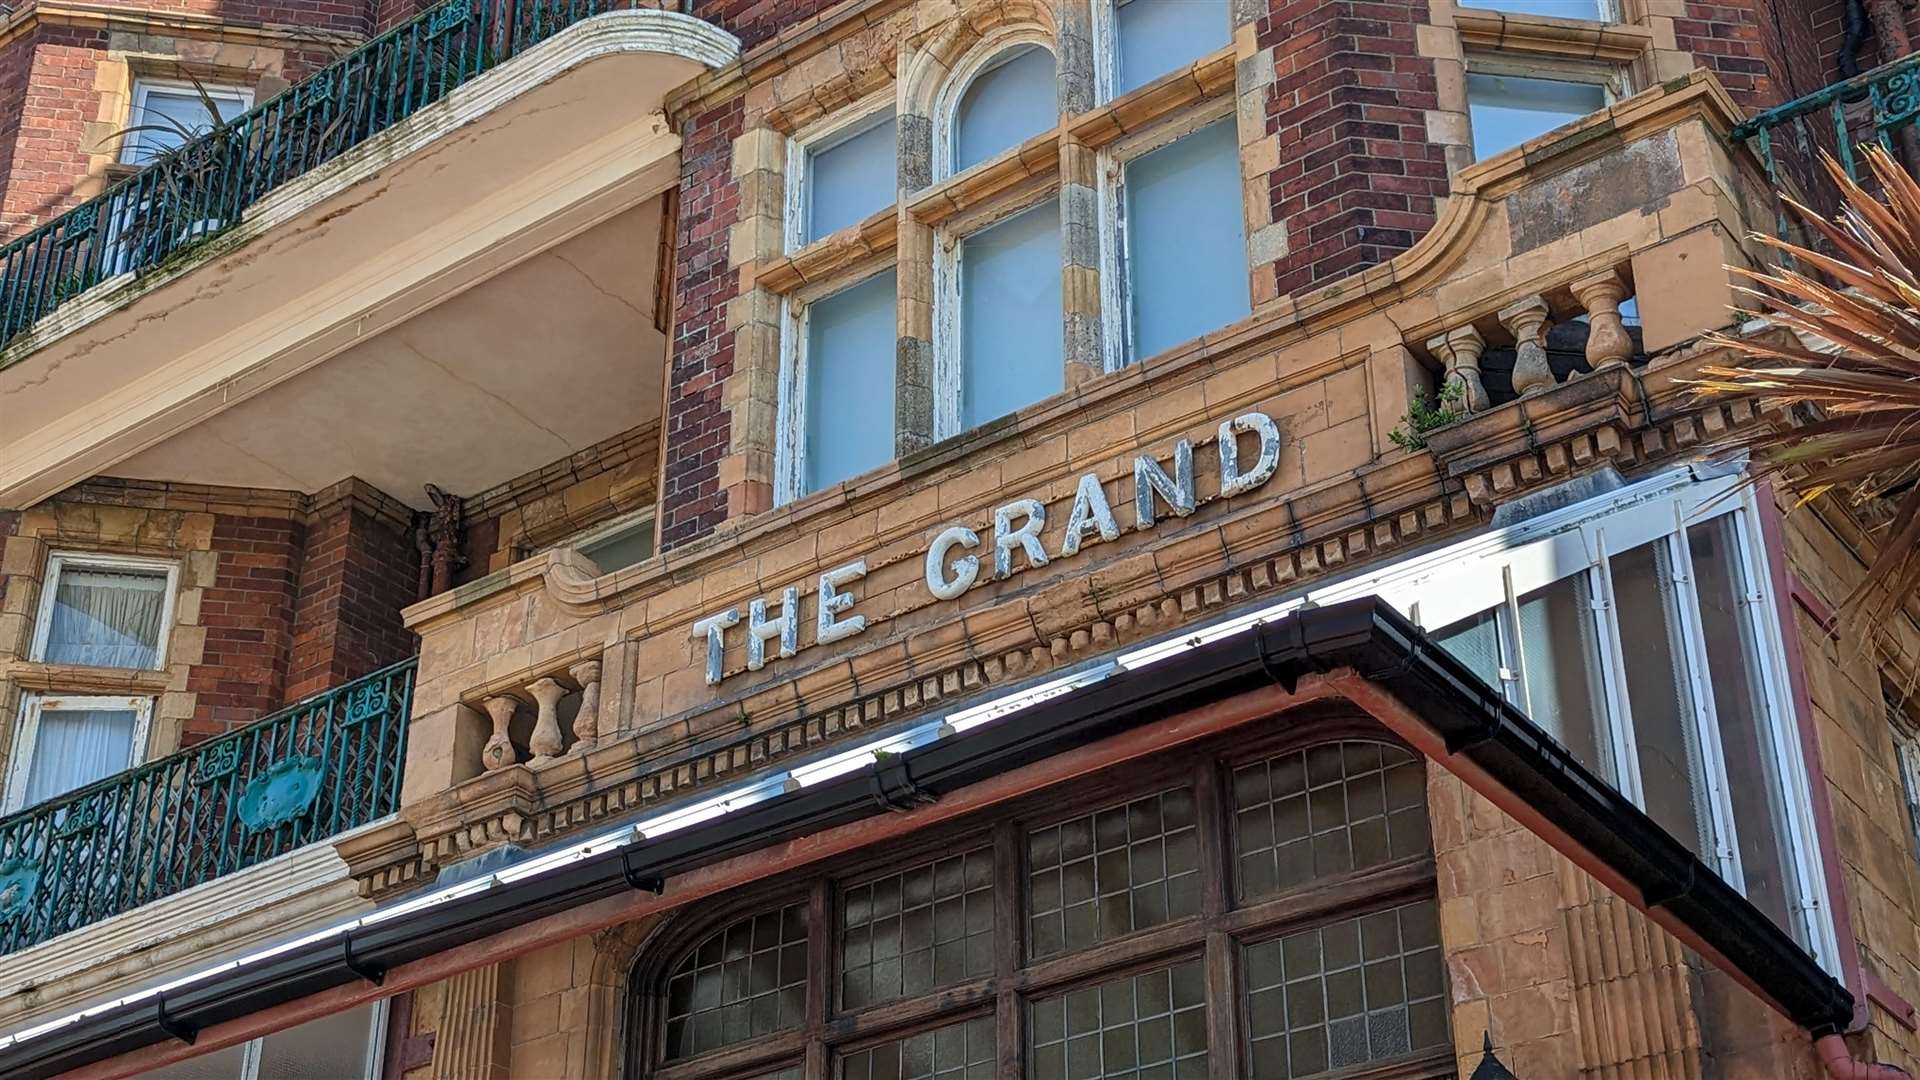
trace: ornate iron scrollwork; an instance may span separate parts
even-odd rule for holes
[[[91,831],[99,826],[105,817],[104,799],[96,796],[85,799],[63,809],[52,830],[56,838],[68,840]]]
[[[464,24],[471,17],[471,7],[470,0],[451,0],[437,9],[429,18],[426,29],[427,35],[432,36],[447,32]]]
[[[346,696],[342,725],[350,727],[357,726],[384,715],[388,708],[388,693],[384,682],[375,682],[350,690]]]
[[[239,739],[229,739],[214,744],[204,749],[194,771],[194,782],[203,786],[231,776],[238,768],[242,755]]]

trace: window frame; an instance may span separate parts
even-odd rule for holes
[[[1034,1002],[1092,984],[1194,960],[1222,966],[1208,979],[1209,1053],[1231,1052],[1240,1069],[1252,1047],[1244,1038],[1245,983],[1237,976],[1245,947],[1310,928],[1420,902],[1438,904],[1431,824],[1424,853],[1324,877],[1249,899],[1240,899],[1232,771],[1244,765],[1344,741],[1370,742],[1404,751],[1430,776],[1425,758],[1365,715],[1338,705],[1310,706],[1281,730],[1219,738],[1127,768],[1124,777],[1083,778],[1030,793],[1003,807],[921,831],[881,853],[863,852],[734,891],[707,910],[671,921],[644,949],[629,975],[625,1077],[670,1080],[760,1077],[803,1065],[810,1077],[838,1077],[844,1054],[984,1016],[996,1019],[995,1055],[1003,1067],[1028,1061],[1027,1018]],[[1198,914],[1132,930],[1080,950],[1032,956],[1028,833],[1179,787],[1192,789],[1201,899]],[[837,1007],[842,992],[841,901],[848,889],[949,856],[985,848],[993,858],[993,972],[844,1011]],[[690,952],[738,920],[801,902],[809,908],[806,1024],[671,1062],[663,1062],[666,983]],[[1451,1076],[1455,1063],[1452,1043],[1329,1074],[1345,1078]]]
[[[1636,805],[1645,806],[1627,692],[1609,559],[1663,536],[1682,550],[1675,569],[1694,581],[1686,529],[1731,516],[1746,627],[1754,635],[1757,703],[1764,709],[1772,761],[1783,781],[1788,833],[1783,839],[1791,858],[1790,914],[1805,929],[1809,951],[1822,968],[1838,976],[1843,966],[1825,870],[1828,858],[1815,823],[1812,780],[1802,748],[1770,566],[1772,559],[1761,533],[1758,496],[1744,471],[1699,478],[1682,467],[1510,526],[1307,593],[1299,602],[1325,603],[1377,594],[1422,627],[1445,626],[1486,609],[1456,601],[1433,618],[1433,602],[1462,594],[1488,594],[1486,563],[1508,568],[1497,608],[1541,584],[1513,582],[1510,569],[1521,555],[1554,546],[1551,562],[1586,558],[1579,568],[1545,579],[1548,583],[1591,574],[1602,609],[1594,612],[1608,711],[1600,737],[1615,775],[1609,781]],[[1690,585],[1680,590],[1683,613],[1691,619],[1686,660],[1694,699],[1694,728],[1705,757],[1707,804],[1716,829],[1707,861],[1737,893],[1746,891],[1725,769],[1725,755],[1711,693],[1701,683],[1706,666],[1697,591]]]
[[[805,127],[786,140],[784,230],[784,250],[788,255],[825,240],[830,234],[806,239],[811,217],[812,189],[812,156],[865,133],[890,117],[898,124],[895,86],[891,84],[871,94],[823,119]],[[895,200],[876,209],[874,214],[898,205],[898,144],[896,127],[895,164]]]
[[[1136,159],[1166,147],[1213,124],[1237,122],[1234,99],[1223,97],[1207,100],[1199,107],[1181,112],[1163,122],[1128,135],[1101,149],[1096,156],[1096,171],[1101,295],[1102,355],[1104,371],[1111,374],[1146,358],[1133,355],[1136,338],[1129,221],[1125,208],[1127,166]],[[1235,154],[1243,188],[1246,182],[1244,161]],[[1241,243],[1243,258],[1247,247],[1243,224]],[[1253,305],[1249,286],[1249,308]]]
[[[1473,75],[1595,85],[1603,90],[1603,107],[1612,107],[1633,93],[1631,73],[1625,65],[1596,61],[1547,60],[1539,58],[1475,51],[1467,53],[1462,88],[1468,125],[1468,140],[1466,148],[1472,156],[1472,164],[1490,159],[1515,148],[1510,146],[1484,159],[1474,152],[1472,124],[1473,103],[1470,80]]]
[[[146,668],[117,668],[62,664],[54,666],[83,668],[87,670],[160,672],[166,670],[169,641],[173,627],[179,580],[179,563],[169,560],[140,556],[58,551],[49,554],[42,582],[28,657],[31,662],[46,664],[45,656],[61,574],[69,567],[107,571],[149,573],[161,570],[166,576],[162,603],[159,638],[154,666]]]
[[[942,223],[934,229],[932,290],[933,300],[933,442],[939,442],[973,430],[964,425],[965,354],[963,336],[963,281],[966,240],[1051,201],[1059,206],[1060,187],[1057,181],[1050,181],[1037,191],[1030,189],[1010,200],[996,201]],[[1064,236],[1059,240],[1064,251]],[[1039,400],[1049,400],[1057,394]]]
[[[237,101],[240,105],[239,113],[245,113],[256,103],[253,88],[222,83],[202,83],[198,89],[191,81],[158,77],[136,76],[132,82],[127,128],[140,127],[146,123],[147,98],[156,90],[165,93],[179,93],[198,100],[200,89],[215,101],[228,100]],[[154,133],[145,130],[128,132],[121,140],[121,145],[115,159],[117,164],[139,168],[164,155],[165,151],[155,152],[144,161],[134,159],[145,150],[147,138]]]
[[[892,270],[897,276],[893,307],[897,337],[898,315],[898,265],[892,252],[881,261],[864,263],[823,283],[809,284],[780,298],[780,351],[776,390],[778,401],[774,455],[774,506],[781,506],[815,493],[807,487],[807,415],[811,403],[807,394],[809,368],[808,319],[812,304],[852,289]],[[898,428],[894,416],[887,417],[887,425],[897,439]],[[897,453],[888,463],[898,460]]]
[[[1596,0],[1601,15],[1597,20],[1573,16],[1546,16],[1517,12],[1498,6],[1497,0],[1483,0],[1477,3],[1470,0],[1456,0],[1456,8],[1491,12],[1503,15],[1519,15],[1523,17],[1539,17],[1556,18],[1588,25],[1616,25],[1627,21],[1622,0]]]
[[[1125,0],[1095,0],[1091,5],[1091,32],[1093,48],[1095,103],[1102,105],[1136,93],[1180,70],[1176,68],[1123,93],[1117,91],[1121,56],[1117,9]],[[1227,41],[1220,48],[1232,48],[1234,27],[1231,23],[1232,4],[1227,5],[1229,21],[1225,28]],[[1188,63],[1197,62],[1211,53],[1192,58]]]
[[[1023,46],[1036,46],[1047,51],[1053,59],[1056,77],[1055,124],[1038,132],[1036,136],[1060,128],[1058,93],[1059,51],[1057,41],[1038,26],[1004,26],[991,31],[972,47],[962,61],[954,67],[942,87],[934,106],[931,154],[931,177],[936,185],[952,177],[988,167],[1013,152],[1027,140],[1023,139],[981,161],[962,169],[954,169],[954,143],[957,136],[957,111],[974,81],[981,75],[1010,59],[1006,54]]]
[[[368,1030],[368,1044],[365,1068],[358,1080],[381,1080],[385,1075],[385,1057],[388,1028],[391,1011],[391,998],[380,998],[371,1003]],[[266,1041],[274,1036],[270,1034],[252,1039],[239,1045],[243,1048],[240,1068],[233,1080],[258,1080]],[[297,1030],[297,1026],[283,1031]]]
[[[19,721],[15,726],[4,786],[4,795],[0,799],[0,814],[13,814],[28,808],[24,801],[32,770],[31,766],[44,712],[88,709],[130,711],[134,713],[134,725],[130,741],[129,761],[117,772],[135,767],[146,759],[155,699],[151,696],[127,695],[73,694],[57,692],[28,691],[22,694]]]
[[[560,545],[577,552],[592,561],[594,557],[587,552],[588,548],[614,540],[631,531],[649,525],[655,526],[653,551],[644,562],[659,554],[656,507],[649,505],[620,515],[585,530]]]

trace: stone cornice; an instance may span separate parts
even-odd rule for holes
[[[1652,48],[1653,32],[1649,28],[1629,23],[1597,22],[1469,8],[1461,8],[1453,15],[1463,43],[1469,49],[1497,49],[1509,54],[1520,53],[1561,60],[1592,60],[1613,64],[1630,63]]]
[[[412,529],[412,511],[405,504],[354,476],[312,494],[282,489],[261,489],[113,477],[94,477],[73,486],[47,501],[121,506],[188,513],[208,513],[283,518],[307,524],[348,506],[402,532]]]
[[[123,33],[191,37],[251,45],[281,47],[300,44],[358,45],[365,35],[281,23],[249,24],[191,12],[145,9],[129,6],[40,0],[20,8],[0,23],[0,49],[42,24],[69,26]]]

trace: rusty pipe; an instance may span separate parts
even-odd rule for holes
[[[1840,1034],[1829,1034],[1815,1039],[1814,1047],[1820,1063],[1828,1075],[1836,1080],[1912,1080],[1911,1074],[1901,1068],[1876,1062],[1869,1063],[1855,1057]]]

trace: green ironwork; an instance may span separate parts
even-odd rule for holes
[[[0,348],[86,289],[126,273],[141,274],[174,262],[239,222],[247,208],[272,191],[393,127],[467,82],[585,18],[611,10],[653,6],[644,0],[445,0],[256,107],[175,148],[97,196],[0,248]]]
[[[236,731],[0,819],[0,953],[10,953],[374,821],[397,809],[416,660],[410,659],[297,703]]]
[[[1872,141],[1894,153],[1898,136],[1920,120],[1920,53],[1916,53],[1763,112],[1733,127],[1732,139],[1749,144],[1761,161],[1776,192],[1793,185],[1801,199],[1814,201],[1817,209],[1828,209],[1834,195],[1817,163],[1820,151],[1831,153],[1852,179],[1861,180],[1856,147]],[[1777,210],[1777,234],[1786,239],[1789,223],[1783,206]]]

